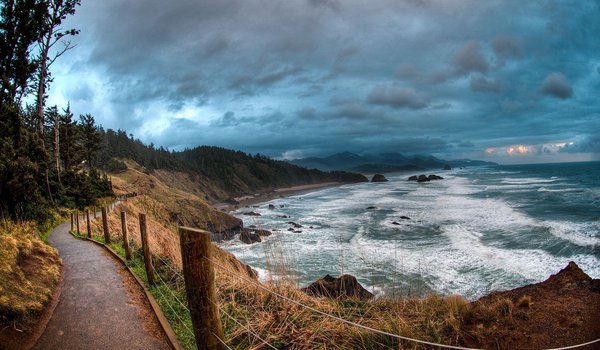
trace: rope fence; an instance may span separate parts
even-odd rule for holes
[[[130,261],[138,270],[145,269],[147,280],[151,291],[157,294],[161,308],[165,309],[169,321],[183,333],[187,339],[195,340],[199,349],[232,349],[223,333],[219,315],[223,315],[261,343],[257,346],[278,349],[251,328],[249,323],[244,324],[220,306],[216,298],[214,282],[214,267],[281,300],[343,324],[402,341],[443,349],[468,350],[477,350],[473,348],[442,344],[391,333],[333,315],[282,294],[214,260],[210,254],[211,241],[209,232],[183,227],[179,227],[183,269],[179,271],[172,262],[158,254],[150,254],[147,239],[142,239],[142,247],[133,247],[134,253]],[[564,350],[575,349],[599,343],[600,338],[583,343],[569,346],[553,348],[546,350]],[[106,209],[102,208],[102,229],[105,243],[110,243],[110,235],[107,236]],[[76,217],[71,216],[71,231],[77,226],[77,234],[81,235],[79,224],[79,212]],[[99,236],[90,234],[89,210],[86,213],[88,237],[93,239]],[[146,229],[145,215],[141,214],[144,218],[143,222],[140,218],[140,233]],[[123,237],[127,241],[123,244],[128,247],[129,241],[124,231]],[[110,207],[115,208],[118,203],[114,202]],[[123,223],[124,230],[127,224]],[[192,328],[187,324],[191,322]],[[121,215],[123,221],[125,216]]]

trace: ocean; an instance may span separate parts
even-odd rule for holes
[[[263,238],[263,242],[247,245],[236,239],[223,243],[223,247],[260,272],[262,278],[279,278],[284,275],[302,287],[325,275],[352,274],[369,290],[380,296],[392,297],[425,295],[432,292],[444,295],[459,294],[473,300],[495,290],[507,290],[527,284],[541,282],[567,265],[568,261],[574,261],[591,277],[600,279],[600,162],[529,165],[503,165],[428,172],[443,176],[444,180],[420,183],[406,181],[410,174],[386,174],[390,182],[350,184],[270,201],[253,208],[241,208],[232,214],[243,219],[246,227],[253,225],[274,231],[272,236]],[[288,231],[290,221],[303,225],[295,232]],[[248,210],[260,213],[260,217],[242,216]],[[276,209],[268,209],[270,203]]]

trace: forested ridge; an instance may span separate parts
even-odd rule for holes
[[[100,131],[102,147],[98,155],[98,163],[103,165],[103,169],[110,172],[117,172],[126,169],[126,165],[118,159],[131,159],[139,164],[149,171],[160,169],[185,172],[193,176],[199,176],[210,186],[215,187],[228,195],[235,195],[277,187],[333,181],[338,182],[359,182],[367,180],[363,175],[339,171],[327,172],[303,168],[284,161],[276,160],[260,154],[251,155],[246,153],[213,146],[201,146],[180,151],[170,151],[162,147],[156,148],[153,144],[147,145],[122,130],[115,131],[110,129]]]

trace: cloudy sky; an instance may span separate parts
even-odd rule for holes
[[[104,128],[124,129],[146,142],[176,150],[203,144],[220,146],[287,159],[349,151],[360,153],[395,151],[410,154],[433,154],[441,157],[486,159],[506,163],[600,160],[600,3],[592,0],[553,1],[459,0],[130,0],[86,0],[65,26],[79,28],[82,33],[73,40],[79,45],[55,63],[49,102],[64,107],[69,100],[75,113],[92,113]]]

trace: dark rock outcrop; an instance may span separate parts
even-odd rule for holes
[[[303,226],[294,222],[290,221],[289,223],[288,221],[288,224],[293,226],[295,228],[302,228]]]
[[[425,175],[423,174],[418,176],[417,182],[428,182],[430,181],[429,178]]]
[[[261,214],[253,211],[249,211],[251,212],[246,212],[242,213],[242,215],[249,216],[261,216]]]
[[[327,275],[325,277],[314,282],[301,290],[306,293],[313,296],[325,297],[333,299],[342,299],[351,298],[365,300],[372,298],[373,294],[369,292],[359,283],[355,277],[347,274],[345,274],[337,278]]]
[[[402,225],[396,221],[393,221],[392,224],[395,225]]]
[[[275,205],[271,204],[269,204],[268,207],[268,209],[272,210],[275,209]]]
[[[384,175],[380,174],[376,174],[372,177],[371,182],[387,182],[388,180]]]
[[[370,210],[374,210],[378,208],[374,206],[370,206],[365,209]]]
[[[260,237],[255,231],[247,229],[245,229],[240,232],[239,238],[240,240],[241,241],[247,244],[250,244],[262,241]]]
[[[408,181],[416,181],[418,180],[418,176],[416,175],[412,175],[414,176],[410,176],[408,179]]]
[[[430,174],[428,178],[430,181],[435,180],[443,180],[444,178],[440,176],[432,174],[431,176]]]
[[[263,229],[258,229],[254,231],[259,235],[257,236],[264,237],[269,236],[273,233],[271,231]]]
[[[401,216],[400,218],[403,220],[409,220],[412,218],[405,216]]]

